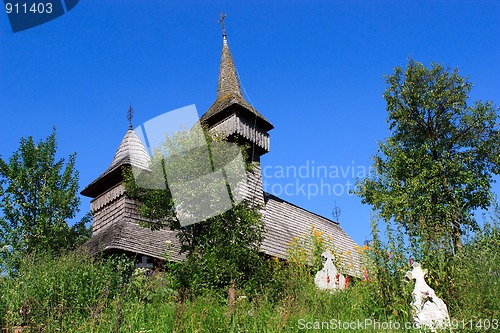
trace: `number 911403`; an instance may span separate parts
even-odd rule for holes
[[[45,3],[41,2],[39,3],[28,4],[26,3],[5,3],[5,7],[7,14],[12,14],[10,13],[17,14],[51,14],[53,9],[52,7],[52,3],[49,2]]]

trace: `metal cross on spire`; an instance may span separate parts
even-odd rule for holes
[[[334,202],[334,207],[332,211],[332,216],[333,214],[334,220],[335,222],[339,223],[339,217],[341,213],[341,209],[338,207],[337,206],[335,200]]]
[[[220,14],[220,19],[218,20],[218,24],[221,24],[222,28],[222,33],[224,38],[226,38],[226,32],[225,28],[224,21],[227,16],[227,14],[222,14],[222,11]]]
[[[129,128],[131,129],[133,128],[132,121],[134,112],[133,109],[132,104],[130,104],[128,112],[127,118],[129,122]]]

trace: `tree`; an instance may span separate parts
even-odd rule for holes
[[[380,143],[378,152],[374,159],[375,174],[357,183],[356,193],[362,198],[363,203],[368,203],[386,220],[392,219],[406,230],[410,237],[415,237],[429,244],[440,246],[447,243],[452,251],[456,251],[462,244],[461,237],[465,229],[478,227],[473,214],[476,209],[484,209],[490,206],[492,177],[499,173],[500,134],[498,126],[498,110],[491,101],[468,104],[469,94],[474,85],[467,78],[459,76],[458,68],[451,70],[433,62],[429,69],[420,62],[410,60],[404,71],[401,67],[396,67],[393,75],[386,76],[387,88],[384,94],[387,105],[389,128],[392,134],[385,141]]]
[[[231,198],[233,205],[231,209],[188,226],[182,226],[179,216],[187,210],[196,211],[207,207],[210,201],[204,200],[194,189],[184,188],[184,197],[192,195],[192,200],[187,200],[183,203],[175,202],[171,191],[173,187],[172,178],[186,182],[224,167],[226,176],[239,170],[229,170],[236,154],[245,154],[245,147],[231,148],[223,138],[204,129],[201,132],[197,130],[175,132],[172,136],[167,136],[165,142],[157,148],[150,162],[150,170],[144,174],[134,173],[132,169],[125,169],[124,174],[127,195],[140,203],[139,212],[146,219],[142,226],[154,230],[165,228],[177,231],[182,253],[186,254],[186,260],[178,266],[177,277],[181,285],[195,291],[203,287],[223,289],[234,284],[240,287],[247,286],[261,277],[264,269],[264,264],[258,251],[263,238],[264,225],[258,207],[247,201],[239,202],[233,199],[236,193],[232,193]],[[203,190],[203,196],[210,196],[213,204],[217,200],[221,187],[230,189],[227,183],[211,183]],[[208,156],[210,161],[208,170],[205,157]],[[246,164],[247,171],[251,169],[251,165]]]
[[[56,160],[56,153],[57,145],[55,131],[43,141],[39,141],[36,145],[31,136],[20,140],[20,146],[6,162],[0,157],[0,247],[7,246],[19,255],[39,251],[49,252],[55,254],[81,243],[88,234],[88,230],[85,226],[89,219],[88,215],[70,228],[67,223],[68,219],[74,218],[79,209],[80,200],[78,196],[78,172],[75,168],[75,154],[70,155],[66,164],[63,158]]]

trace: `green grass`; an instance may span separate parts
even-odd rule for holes
[[[44,332],[288,332],[306,331],[308,327],[316,331],[359,332],[387,332],[391,330],[382,325],[402,326],[397,331],[414,332],[404,329],[404,323],[411,321],[410,308],[412,283],[405,280],[382,284],[377,280],[376,269],[372,267],[369,273],[373,277],[370,281],[354,280],[347,290],[334,293],[317,290],[313,282],[314,274],[304,265],[270,261],[271,277],[270,282],[248,292],[237,290],[237,300],[234,307],[229,306],[225,290],[199,290],[181,293],[171,273],[158,271],[153,274],[133,270],[131,261],[121,256],[98,260],[78,253],[70,253],[56,258],[41,255],[25,257],[20,268],[10,277],[0,277],[0,327],[12,327],[24,324],[42,328]],[[500,248],[500,233],[498,228],[488,228],[474,237],[459,254],[446,262],[453,267],[447,270],[449,284],[440,295],[448,305],[450,315],[457,326],[456,332],[490,332],[500,331]],[[386,270],[386,281],[398,277],[394,270]],[[392,295],[391,301],[398,304],[385,304],[383,292]],[[30,311],[25,319],[19,311],[23,306]],[[479,323],[484,324],[480,329],[473,326]],[[396,290],[402,285],[405,290]],[[372,326],[376,322],[380,327]]]

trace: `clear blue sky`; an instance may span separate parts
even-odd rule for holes
[[[6,14],[0,14],[0,155],[6,159],[18,146],[19,138],[31,135],[38,140],[49,135],[54,125],[57,129],[60,157],[76,151],[82,189],[108,167],[128,126],[126,114],[130,102],[134,104],[136,125],[165,112],[195,103],[201,116],[215,99],[222,42],[218,18],[221,11],[227,13],[226,25],[230,48],[244,88],[255,108],[275,125],[271,133],[271,152],[262,158],[266,182],[268,191],[316,213],[330,217],[334,202],[342,210],[340,224],[359,244],[370,237],[370,209],[346,191],[356,181],[351,169],[362,172],[372,165],[370,158],[377,151],[377,140],[382,140],[388,135],[385,105],[382,95],[385,87],[383,75],[391,73],[395,66],[404,66],[410,56],[427,64],[434,60],[450,67],[457,67],[476,84],[470,98],[500,102],[499,84],[500,72],[500,3],[496,1],[183,1],[82,0],[73,10],[56,20],[23,32],[11,33]],[[297,181],[293,176],[281,178],[280,167],[305,172],[307,164],[309,174]],[[312,176],[312,165],[339,171],[338,178],[332,173]],[[307,192],[307,186],[320,189],[323,184],[323,195]],[[89,199],[82,198],[82,214],[89,210]],[[288,183],[288,194],[282,193]],[[299,187],[305,183],[305,194]]]

